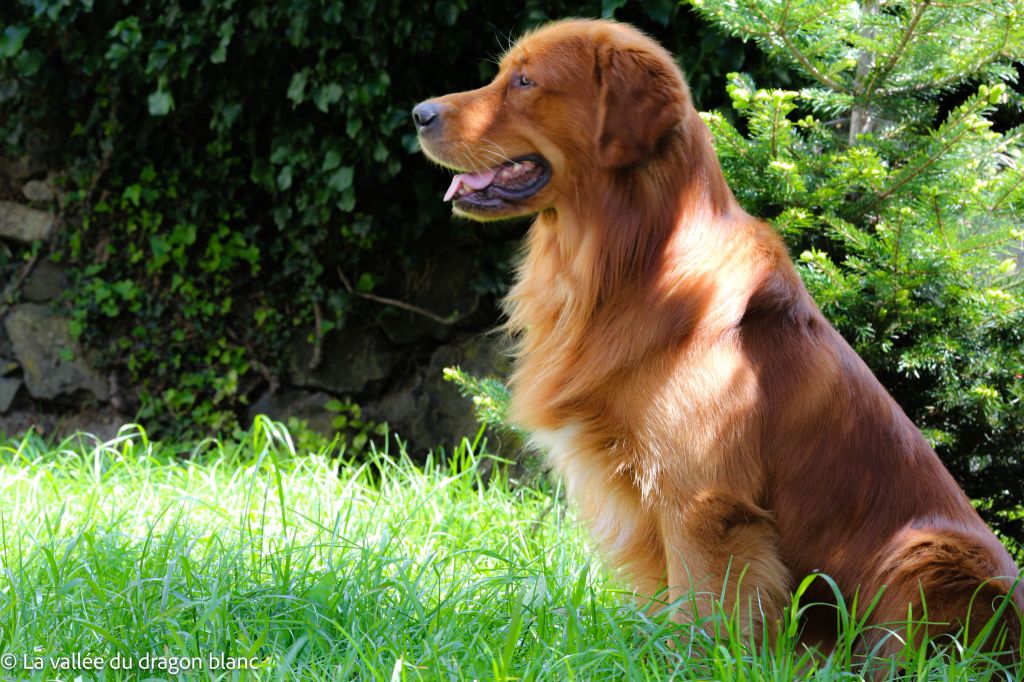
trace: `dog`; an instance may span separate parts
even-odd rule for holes
[[[1018,644],[1024,598],[1015,564],[918,430],[813,302],[776,232],[741,209],[722,175],[708,130],[692,104],[683,75],[668,52],[630,25],[602,20],[567,20],[530,32],[503,57],[497,77],[483,88],[422,101],[412,111],[422,149],[431,160],[456,172],[445,196],[457,214],[480,222],[535,214],[517,280],[505,303],[517,357],[510,381],[513,419],[543,448],[606,560],[619,569],[640,595],[666,594],[675,604],[691,603],[694,612],[679,618],[706,618],[718,598],[729,612],[739,605],[743,627],[756,636],[772,632],[802,577],[819,571],[831,577],[850,605],[854,596],[869,624],[888,625],[927,615],[929,635],[977,629],[1000,612],[1011,646]],[[804,640],[826,648],[834,643],[836,616],[810,610],[804,624]],[[886,656],[900,653],[899,638],[867,634],[861,646]],[[809,594],[825,603],[829,591]]]

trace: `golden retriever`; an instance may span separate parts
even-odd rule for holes
[[[457,214],[481,221],[535,214],[517,283],[507,299],[508,325],[517,339],[517,360],[511,382],[514,418],[542,446],[605,556],[644,596],[662,592],[707,616],[710,596],[741,607],[745,626],[756,635],[777,622],[797,582],[814,571],[831,575],[849,601],[858,593],[861,611],[882,591],[868,622],[880,624],[923,618],[922,595],[932,635],[983,625],[1012,591],[1004,622],[1016,644],[1024,592],[1014,584],[1019,571],[924,438],[812,301],[777,234],[739,207],[720,170],[708,130],[694,108],[683,75],[668,52],[629,25],[606,21],[573,20],[554,23],[528,34],[503,57],[495,80],[480,89],[427,100],[412,110],[422,149],[434,161],[457,172],[446,195]],[[805,639],[827,646],[836,633],[833,612],[805,622]],[[863,643],[889,655],[902,649],[898,638],[880,639]]]

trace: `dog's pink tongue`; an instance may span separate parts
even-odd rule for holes
[[[496,174],[495,170],[491,169],[472,173],[457,174],[453,179],[445,195],[443,200],[447,202],[453,198],[459,191],[464,184],[473,190],[479,190],[484,188],[491,184]]]

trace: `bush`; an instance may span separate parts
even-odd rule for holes
[[[131,0],[114,3],[13,0],[0,4],[0,151],[23,154],[32,135],[52,167],[64,168],[67,228],[51,257],[74,266],[75,274],[67,298],[75,316],[75,330],[123,374],[119,385],[130,388],[138,418],[158,432],[231,430],[246,399],[281,375],[285,345],[292,337],[370,321],[381,314],[381,307],[357,301],[340,278],[344,273],[357,293],[379,292],[401,299],[430,254],[457,243],[478,254],[478,291],[501,293],[508,270],[507,237],[449,220],[449,209],[440,201],[444,179],[419,156],[408,112],[415,102],[430,95],[477,86],[495,72],[494,56],[511,35],[552,16],[613,14],[651,27],[702,71],[697,93],[721,102],[723,73],[744,63],[744,47],[713,32],[694,42],[700,20],[671,3],[529,1],[523,7],[498,4],[470,9],[467,0],[441,0],[429,3],[305,0],[234,2]]]
[[[1024,171],[1020,167],[1024,127],[995,131],[991,118],[999,108],[1019,112],[1020,96],[1005,86],[1017,78],[1010,60],[1024,58],[1024,36],[1016,26],[1014,2],[995,2],[983,6],[909,3],[793,7],[708,0],[695,4],[706,18],[738,36],[755,39],[771,55],[811,83],[802,90],[758,89],[749,76],[730,75],[729,94],[749,133],[744,136],[720,114],[707,114],[724,168],[741,201],[753,214],[770,217],[789,242],[812,296],[922,430],[971,497],[983,502],[988,520],[1005,534],[1023,541],[1024,463],[1024,297],[1017,268],[1024,232],[1019,221],[1024,204]]]

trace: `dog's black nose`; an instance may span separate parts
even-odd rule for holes
[[[430,102],[422,102],[414,107],[412,111],[412,116],[417,128],[422,129],[429,127],[439,118],[440,106]]]

